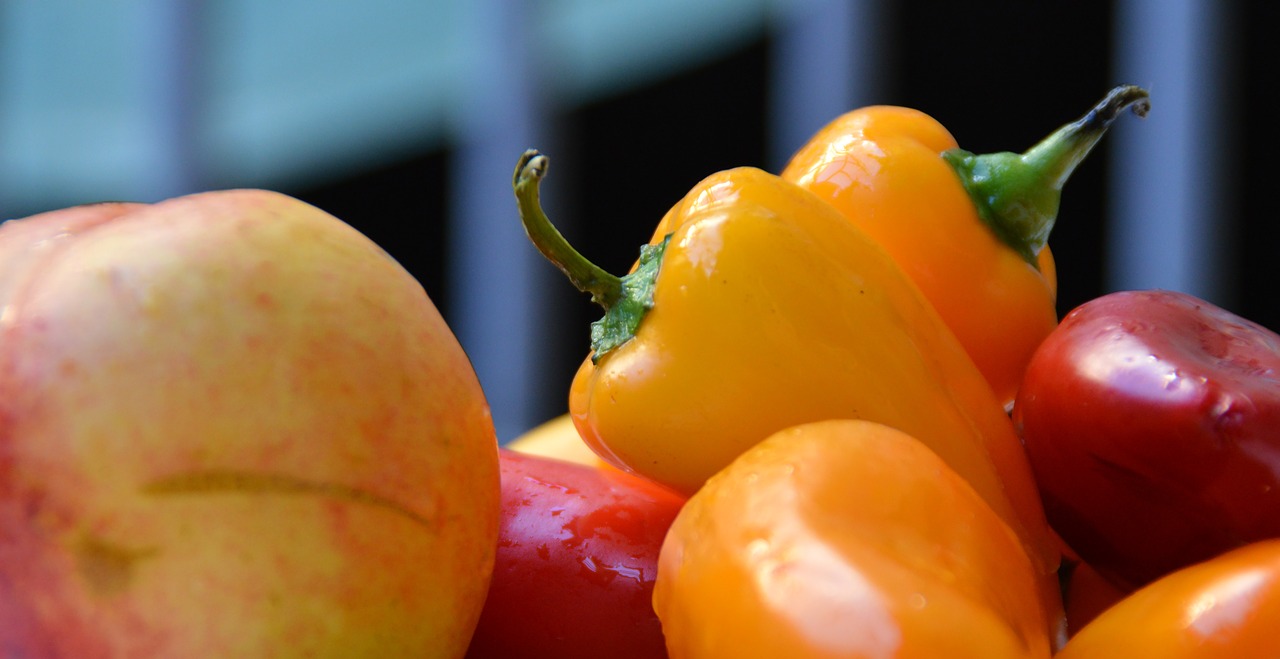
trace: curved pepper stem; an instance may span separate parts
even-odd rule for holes
[[[659,244],[643,246],[636,271],[621,277],[615,276],[592,263],[575,250],[550,221],[541,207],[539,195],[540,183],[549,165],[549,158],[531,149],[523,153],[515,169],[513,184],[522,223],[529,238],[543,255],[565,274],[578,290],[591,294],[593,302],[604,308],[605,316],[591,325],[592,361],[596,361],[606,353],[632,338],[645,314],[653,305],[653,294],[657,273],[670,235]]]
[[[523,153],[515,169],[513,184],[522,223],[527,235],[540,252],[567,276],[578,290],[591,294],[592,301],[602,306],[606,311],[614,305],[621,295],[621,278],[609,273],[588,260],[574,249],[547,217],[540,204],[540,183],[549,166],[549,159],[533,148]]]
[[[1008,245],[1033,266],[1046,243],[1057,216],[1062,188],[1070,175],[1098,142],[1116,118],[1127,108],[1140,117],[1145,117],[1150,109],[1149,93],[1144,89],[1130,84],[1113,88],[1106,97],[1080,119],[1062,127],[1023,154],[1001,153],[978,155],[959,149],[948,150],[941,155],[957,172],[984,222]]]

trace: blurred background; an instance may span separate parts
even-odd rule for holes
[[[359,3],[293,0],[4,0],[0,2],[0,220],[102,199],[152,201],[197,190],[258,186],[286,192],[333,213],[373,238],[421,281],[468,351],[485,387],[502,441],[565,410],[569,379],[588,349],[588,325],[599,313],[535,252],[520,228],[510,187],[511,171],[522,149],[535,145],[553,158],[542,198],[553,220],[581,252],[609,271],[624,273],[664,212],[702,177],[739,164],[779,171],[789,155],[826,121],[855,106],[890,103],[918,108],[937,118],[971,152],[1020,151],[1082,114],[1116,84],[1135,83],[1150,89],[1154,109],[1146,122],[1125,116],[1067,184],[1052,245],[1058,262],[1061,313],[1107,291],[1165,287],[1196,295],[1280,330],[1280,269],[1271,206],[1278,139],[1269,101],[1277,63],[1277,3],[1156,0],[961,3],[933,0],[363,0]]]

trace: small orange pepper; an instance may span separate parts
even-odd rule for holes
[[[1226,656],[1235,659],[1268,659],[1280,656],[1276,625],[1280,618],[1280,540],[1267,540],[1251,544],[1166,575],[1120,600],[1076,633],[1056,657],[1062,659],[1214,659]]]
[[[739,659],[793,657],[808,659],[891,657],[1012,659],[1049,658],[1051,643],[1034,567],[1015,534],[964,480],[916,439],[882,424],[853,420],[832,420],[788,428],[762,441],[713,478],[686,503],[669,530],[659,556],[654,602],[672,659]]]
[[[973,358],[1003,405],[1011,404],[1031,353],[1056,324],[1056,265],[1046,243],[1057,214],[1061,190],[1068,177],[1126,106],[1143,116],[1148,109],[1147,91],[1131,85],[1117,88],[1080,120],[1063,127],[1024,154],[1000,153],[977,156],[959,149],[953,136],[933,118],[917,110],[890,106],[873,106],[851,111],[828,124],[794,155],[780,175],[828,201],[885,248],[917,284]]]

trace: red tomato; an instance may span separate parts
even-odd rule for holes
[[[667,656],[661,629],[651,602],[658,555],[666,533],[685,499],[661,486],[620,471],[501,450],[502,513],[494,574],[486,604],[466,658],[579,659],[660,659]]]
[[[1036,351],[1027,369],[1013,412],[1039,485],[1050,523],[1082,559],[1122,588],[1133,589],[1177,569],[1252,541],[1280,536],[1280,335],[1190,295],[1165,291],[1118,292],[1089,301],[1069,313]]]

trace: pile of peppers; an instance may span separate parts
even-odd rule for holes
[[[660,219],[629,274],[602,271],[575,250],[543,213],[538,194],[550,160],[532,149],[521,156],[512,181],[523,226],[537,249],[606,312],[591,328],[591,348],[569,387],[567,415],[554,426],[568,444],[590,448],[589,468],[627,472],[678,496],[680,511],[644,554],[657,577],[647,586],[662,656],[683,658],[756,657],[1136,657],[1262,656],[1275,650],[1266,623],[1280,618],[1280,526],[1280,336],[1206,302],[1172,292],[1124,292],[1089,302],[1060,320],[1055,310],[1057,269],[1047,244],[1065,182],[1119,115],[1149,111],[1148,91],[1125,84],[1026,152],[977,155],[962,150],[946,129],[922,111],[890,106],[863,107],[837,118],[801,147],[779,175],[746,166],[715,173],[698,183]]]

